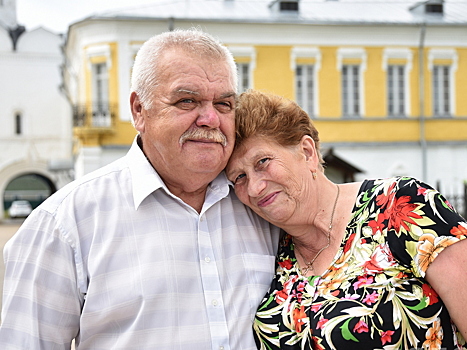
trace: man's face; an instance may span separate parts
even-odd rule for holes
[[[159,62],[159,84],[154,90],[151,110],[146,110],[141,107],[139,113],[134,114],[135,127],[140,134],[143,142],[143,149],[152,164],[165,180],[171,182],[164,175],[177,173],[186,175],[211,174],[213,179],[224,168],[232,152],[235,136],[235,123],[234,118],[235,96],[232,85],[232,79],[228,65],[210,58],[203,58],[191,55],[178,49],[173,49],[163,54]]]

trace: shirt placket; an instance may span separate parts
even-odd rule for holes
[[[212,339],[212,350],[230,350],[228,328],[226,317],[224,299],[223,301],[220,279],[220,272],[216,261],[212,242],[205,213],[199,216],[198,228],[199,252],[201,271],[201,279],[203,287],[208,320]]]

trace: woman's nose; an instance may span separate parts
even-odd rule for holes
[[[248,183],[248,193],[250,197],[257,197],[261,195],[266,186],[266,183],[261,177],[257,176],[253,176],[249,178]]]

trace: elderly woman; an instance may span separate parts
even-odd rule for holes
[[[258,309],[254,323],[256,341],[259,349],[461,349],[467,337],[467,239],[467,224],[442,195],[428,185],[409,177],[369,180],[358,183],[336,184],[325,177],[320,153],[318,133],[307,114],[293,102],[275,95],[252,91],[240,95],[237,113],[237,136],[235,149],[226,170],[240,200],[262,217],[286,231],[279,248],[276,263],[276,273],[269,290]]]

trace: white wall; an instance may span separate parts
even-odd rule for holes
[[[422,165],[422,154],[420,146],[415,144],[390,144],[386,145],[382,144],[362,145],[334,145],[334,153],[348,162],[364,171],[364,173],[358,175],[356,180],[361,180],[367,178],[383,178],[398,175],[403,175],[412,176],[424,181],[436,188],[439,182],[441,192],[445,195],[458,195],[462,194],[464,181],[467,181],[467,144],[463,143],[456,144],[436,145],[437,144],[428,145],[427,150],[427,178],[423,180]]]
[[[60,49],[63,38],[42,28],[38,28],[32,31],[23,33],[19,39],[16,51],[4,49],[0,52],[0,107],[0,150],[0,173],[6,176],[0,176],[0,193],[2,197],[5,188],[12,179],[27,172],[36,172],[48,177],[59,189],[70,179],[48,169],[48,164],[52,161],[67,161],[71,163],[72,149],[71,109],[66,99],[59,89],[61,82],[60,66],[63,60]],[[15,134],[15,116],[18,112],[22,115],[22,131],[20,135]],[[0,200],[0,220],[3,215],[3,200]],[[0,40],[4,36],[0,27]]]

